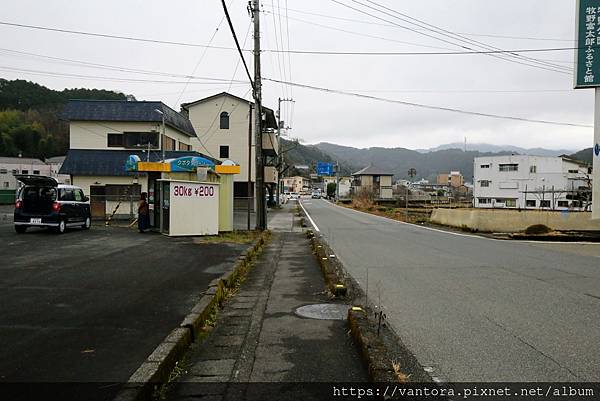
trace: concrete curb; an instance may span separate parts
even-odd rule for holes
[[[314,234],[311,230],[307,230],[307,236],[310,240],[311,246],[314,253],[321,268],[326,285],[330,292],[336,297],[349,297],[349,280],[346,275],[342,265],[328,245]]]
[[[183,320],[178,328],[174,329],[155,349],[132,375],[112,401],[136,401],[149,400],[155,391],[168,382],[172,371],[191,344],[198,339],[215,308],[221,305],[226,296],[226,291],[234,286],[239,278],[243,276],[259,254],[271,235],[269,231],[265,231],[260,236],[236,261],[231,269],[220,277],[212,281],[202,297]]]

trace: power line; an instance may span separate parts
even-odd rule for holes
[[[357,93],[326,88],[311,85],[289,82],[285,83],[294,86],[318,91],[362,98],[396,104],[427,109],[444,111],[490,118],[529,122],[553,125],[578,127],[589,128],[593,128],[593,126],[580,124],[533,119],[518,117],[471,111],[454,108],[429,105],[399,100],[390,99]],[[274,82],[278,82],[278,80],[265,78],[263,79]]]
[[[439,35],[442,35],[461,42],[480,47],[482,47],[487,50],[504,50],[497,47],[489,45],[483,42],[475,40],[440,27],[398,11],[380,4],[372,0],[364,0],[369,3],[400,16],[400,17],[387,13],[384,13],[398,19],[434,32]],[[508,55],[523,61],[533,63],[537,65],[560,69],[565,67],[536,59],[516,54],[510,54]],[[381,13],[385,11],[378,10],[356,0],[350,0],[356,3],[361,4],[372,9],[376,10]],[[511,59],[511,63],[516,61]]]
[[[356,51],[348,51],[286,50],[264,49],[260,52],[279,53],[286,53],[304,55],[334,55],[357,56],[426,56],[437,55],[441,56],[450,55],[467,55],[490,54],[525,53],[555,52],[582,49],[587,49],[587,47],[555,47],[551,48],[525,48],[508,50],[488,51],[466,51],[444,52],[378,52]],[[236,48],[184,42],[166,41],[97,33],[70,30],[4,22],[0,21],[0,25],[6,25],[16,27],[51,31],[90,36],[147,42],[165,44],[182,46],[201,47],[207,47],[211,49],[232,50],[239,50]],[[249,48],[241,51],[252,52]],[[599,46],[595,46],[594,49],[600,48]]]
[[[191,76],[195,74],[200,64],[206,55],[209,47],[205,47],[200,57],[194,67],[192,71]],[[209,40],[208,45],[209,46],[211,45],[215,37],[225,18],[225,16],[222,16],[215,30]],[[189,77],[187,83],[183,87],[175,103],[178,104],[186,90],[191,79]],[[230,0],[229,7],[233,2],[235,0]]]
[[[119,82],[144,83],[177,84],[182,84],[187,82],[185,81],[154,80],[143,79],[123,78],[89,75],[55,72],[31,69],[26,69],[4,66],[0,66],[0,70],[3,70],[30,73],[36,75],[54,76],[87,79],[103,80]],[[192,84],[197,85],[215,84],[217,82],[228,83],[228,80],[222,79],[224,80],[214,80],[210,82],[192,82]]]
[[[12,49],[0,48],[0,53],[5,52],[16,56],[18,55],[45,59],[56,62],[63,63],[72,64],[89,68],[104,69],[113,71],[126,72],[147,75],[152,75],[168,77],[191,79],[197,79],[220,82],[222,81],[229,82],[230,79],[209,77],[197,76],[182,74],[168,73],[166,72],[140,69],[104,64],[95,63],[79,60],[51,56],[28,52],[13,50]],[[247,81],[236,80],[235,83],[247,83]]]
[[[107,34],[101,33],[81,31],[33,25],[14,23],[4,21],[0,21],[0,25],[39,30],[49,31],[72,34],[83,35],[87,36],[108,38],[150,43],[194,47],[204,47],[213,49],[230,50],[236,50],[235,48],[219,46],[215,46],[188,42],[168,41],[128,36]]]
[[[571,43],[576,42],[572,39],[556,38],[549,38],[525,36],[492,34],[476,33],[464,32],[455,32],[459,34],[469,36],[476,36],[507,39],[523,40],[544,41],[567,42]],[[286,9],[296,13],[320,17],[347,22],[354,22],[369,25],[373,25],[386,27],[397,28],[397,26],[386,23],[381,23],[350,18],[347,18],[323,14],[290,8]]]
[[[277,31],[277,27],[274,13],[272,13],[272,18],[274,30],[275,47],[278,52],[276,55],[277,61],[277,67],[279,72],[279,76],[282,81],[288,80],[284,73],[284,69],[282,67],[282,63],[281,59],[282,57],[279,52],[279,39]],[[285,85],[281,84],[282,94],[283,92],[284,97],[286,96]],[[272,7],[274,7],[273,0],[271,0]]]
[[[252,77],[250,73],[247,65],[241,48],[238,40],[228,12],[225,0],[221,0],[224,12],[234,40],[236,45],[236,47],[240,56],[244,66],[250,83],[254,92],[255,86]]]
[[[452,41],[436,36],[434,34],[441,35],[438,33],[431,34],[403,25],[401,25],[389,20],[336,0],[330,0],[333,2],[342,6],[372,17],[373,18],[393,24],[399,27],[418,34],[471,51],[471,52],[475,52],[476,50],[466,45],[455,42],[456,38],[450,38],[454,40]],[[486,53],[480,52],[480,54],[495,54],[491,57],[499,58],[511,62],[549,71],[563,73],[567,73],[566,71],[562,71],[555,68],[552,68],[539,65],[533,65],[529,63],[511,59],[507,59],[497,55],[499,54],[508,53],[503,51],[500,53]],[[352,1],[389,16],[414,24],[410,22],[386,12],[374,8],[354,0],[350,0]],[[443,35],[447,37],[449,35]]]

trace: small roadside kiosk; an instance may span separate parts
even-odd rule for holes
[[[220,232],[233,231],[233,175],[240,173],[240,167],[233,162],[228,160],[219,165],[205,158],[196,156],[189,156],[157,162],[142,162],[138,156],[132,154],[128,159],[125,167],[128,172],[148,173],[148,200],[150,212],[150,225],[154,230],[169,236],[202,235],[214,235]]]

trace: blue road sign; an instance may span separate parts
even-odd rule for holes
[[[318,162],[317,165],[316,169],[317,175],[322,176],[330,176],[334,175],[334,164],[330,162]]]

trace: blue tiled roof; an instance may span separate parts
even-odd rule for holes
[[[85,176],[128,176],[133,174],[125,170],[125,164],[129,155],[138,155],[142,161],[147,161],[147,153],[136,150],[99,150],[77,149],[70,149],[59,172],[61,174],[65,174]],[[222,164],[219,160],[213,158],[194,151],[166,151],[164,156],[168,159],[177,158],[185,156],[200,156],[208,159],[212,161],[216,164]],[[150,154],[150,161],[160,161],[162,155],[160,151],[153,150]]]
[[[69,100],[63,111],[62,116],[63,119],[74,121],[115,121],[146,122],[162,123],[162,115],[156,111],[157,109],[163,112],[165,117],[165,124],[170,126],[191,137],[196,136],[195,131],[189,119],[159,101],[123,101],[101,100]]]

